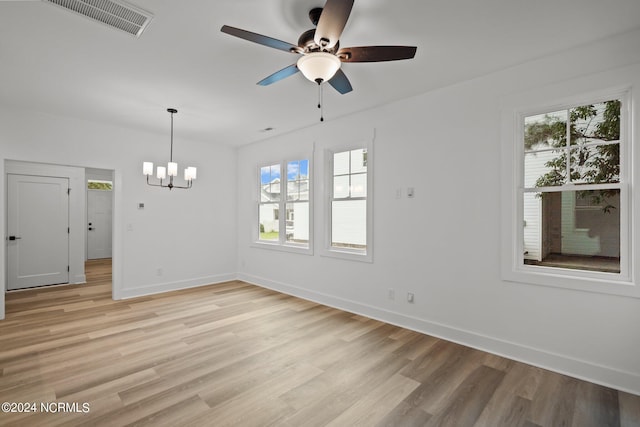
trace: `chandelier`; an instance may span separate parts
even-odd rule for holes
[[[178,173],[178,167],[177,163],[173,162],[173,115],[178,112],[176,108],[168,108],[167,110],[171,115],[171,144],[170,159],[166,168],[163,166],[158,166],[156,176],[160,183],[152,183],[149,178],[153,173],[154,166],[152,162],[143,162],[143,174],[146,175],[146,181],[148,185],[171,189],[175,188],[182,189],[188,189],[192,187],[192,181],[196,179],[197,171],[196,167],[187,167],[184,171],[184,179],[187,184],[183,186],[175,185],[174,180]],[[162,181],[166,180],[167,174],[169,177],[169,182],[165,183]]]

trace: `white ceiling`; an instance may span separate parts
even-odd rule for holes
[[[175,119],[175,136],[238,146],[318,123],[317,87],[298,74],[267,87],[256,86],[257,81],[296,61],[297,56],[220,33],[220,26],[227,24],[296,44],[300,33],[313,27],[306,15],[311,8],[324,5],[322,0],[130,0],[133,4],[154,14],[154,19],[139,39],[43,1],[0,1],[0,104],[25,108],[166,134],[169,121],[167,106],[180,110]],[[416,45],[418,49],[414,60],[384,63],[342,64],[355,90],[343,96],[327,86],[325,93],[325,118],[329,120],[492,72],[555,52],[640,27],[640,0],[415,0],[357,0],[340,42],[342,47],[369,45]],[[261,131],[272,126],[272,132]]]

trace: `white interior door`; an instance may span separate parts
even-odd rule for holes
[[[87,242],[87,258],[92,259],[111,258],[112,254],[112,192],[103,190],[93,190],[89,189],[87,195],[87,217],[88,221]]]
[[[7,185],[7,286],[8,290],[69,282],[69,202],[68,198],[69,180],[65,178],[8,174]]]

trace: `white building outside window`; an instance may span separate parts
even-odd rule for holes
[[[311,212],[310,207],[311,200],[310,173],[310,159],[299,159],[266,165],[259,168],[259,191],[257,235],[257,243],[262,243],[268,246],[297,250],[310,251]]]

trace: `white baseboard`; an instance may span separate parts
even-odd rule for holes
[[[259,286],[374,319],[467,346],[562,374],[634,394],[640,395],[640,375],[628,372],[563,355],[484,335],[435,322],[399,313],[295,286],[247,274],[239,273],[237,279]]]
[[[122,289],[118,292],[118,299],[126,299],[150,295],[173,291],[203,286],[231,281],[237,279],[237,275],[234,273],[228,273],[219,275],[202,277],[186,280],[182,280],[175,282],[170,282],[154,284],[139,287]]]

